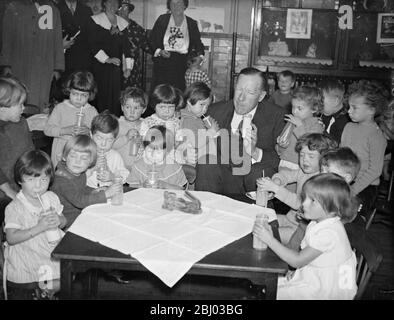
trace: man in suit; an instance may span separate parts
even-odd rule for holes
[[[262,101],[266,95],[265,87],[267,83],[262,72],[254,68],[245,68],[240,73],[235,88],[234,99],[227,102],[220,102],[210,105],[207,114],[216,120],[221,128],[219,137],[217,141],[217,154],[216,163],[212,163],[212,159],[208,159],[210,163],[204,164],[200,161],[196,168],[197,174],[195,189],[223,194],[239,195],[249,191],[256,190],[256,179],[262,176],[264,170],[265,176],[271,176],[278,170],[279,158],[275,150],[276,140],[284,126],[284,111],[268,101]]]
[[[65,74],[67,75],[76,70],[90,70],[90,55],[84,30],[86,25],[93,14],[90,8],[82,4],[80,0],[59,0],[57,5],[60,12],[62,25],[63,41],[65,52]]]

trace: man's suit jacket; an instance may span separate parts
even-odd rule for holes
[[[263,100],[258,106],[252,121],[257,127],[257,147],[263,150],[263,156],[261,162],[265,168],[277,168],[279,163],[279,158],[275,150],[276,140],[283,129],[285,123],[284,120],[284,110],[265,100]],[[218,123],[220,128],[228,129],[226,130],[231,134],[231,123],[234,113],[234,107],[233,100],[225,102],[219,102],[211,105],[208,110],[207,114],[213,117]],[[220,148],[220,143],[218,143],[218,153],[222,154],[224,152],[223,148]]]
[[[159,48],[164,50],[163,40],[167,29],[171,14],[164,14],[159,16],[154,25],[150,34],[149,43],[153,52],[154,52]],[[204,46],[201,41],[201,38],[197,23],[195,20],[185,15],[186,18],[190,40],[189,44],[188,53],[196,51],[197,55],[204,55]],[[157,57],[152,60],[164,59],[160,57]]]
[[[69,38],[73,36],[80,30],[81,32],[75,39],[74,43],[65,53],[65,68],[66,72],[78,70],[90,69],[91,59],[85,29],[90,18],[93,14],[90,8],[83,4],[78,0],[77,1],[76,9],[73,15],[64,0],[60,0],[57,6],[60,12],[61,17],[63,38],[68,34]]]

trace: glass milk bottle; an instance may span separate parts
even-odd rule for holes
[[[253,248],[257,250],[265,250],[267,249],[267,245],[261,240],[256,236],[253,233]],[[255,225],[263,226],[266,223],[268,223],[268,220],[266,216],[262,214],[257,214],[256,216]]]
[[[130,140],[130,144],[129,155],[132,156],[137,156],[141,145],[141,137],[140,135],[136,135]]]
[[[52,228],[54,229],[50,229],[45,232],[48,242],[52,245],[56,245],[61,239],[61,233],[59,228]],[[52,213],[55,212],[54,208],[50,207],[50,208],[44,211],[42,215],[44,216]]]
[[[82,107],[81,109],[77,114],[76,126],[81,127],[83,126],[84,113],[82,111]]]
[[[295,126],[291,122],[287,122],[285,126],[280,135],[279,135],[277,139],[277,143],[282,147],[287,147],[288,143],[289,145],[290,138],[293,132]]]
[[[122,176],[119,175],[121,174],[116,174],[113,181],[114,184],[118,185],[119,189],[119,192],[112,196],[111,200],[111,204],[114,205],[122,205],[123,203],[123,180]]]

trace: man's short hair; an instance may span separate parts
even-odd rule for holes
[[[320,160],[320,167],[327,166],[331,164],[335,164],[342,170],[346,173],[350,174],[353,181],[355,179],[360,169],[360,161],[356,154],[348,147],[342,147],[335,149],[326,151],[322,156]]]
[[[251,67],[246,67],[240,71],[238,78],[242,75],[249,76],[256,75],[260,77],[261,81],[261,87],[265,92],[266,90],[266,86],[267,82],[265,76],[263,72],[255,68]]]

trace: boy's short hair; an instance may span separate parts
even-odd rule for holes
[[[323,108],[323,97],[321,92],[319,88],[310,86],[300,86],[295,88],[292,94],[292,99],[298,99],[306,102],[311,108],[314,112],[314,113],[318,113],[322,112]]]
[[[384,113],[387,107],[388,103],[388,98],[387,100],[389,94],[387,90],[379,83],[375,81],[361,80],[351,84],[348,89],[348,97],[353,96],[351,95],[357,96],[364,97],[365,103],[375,110],[375,116],[378,116]]]
[[[16,183],[20,185],[23,181],[23,177],[24,175],[36,177],[40,176],[43,172],[50,177],[50,183],[51,185],[54,179],[54,169],[50,158],[44,151],[38,150],[32,150],[26,152],[21,156],[17,160],[14,167],[14,179]]]
[[[343,84],[338,80],[328,79],[321,82],[320,82],[319,86],[322,91],[322,92],[326,92],[334,95],[342,99],[344,98],[345,92],[345,88]]]
[[[149,103],[150,106],[154,111],[157,104],[161,103],[170,104],[174,104],[176,108],[180,103],[182,95],[181,95],[179,91],[169,84],[161,84],[157,86],[156,86],[151,95]]]
[[[295,150],[298,154],[305,145],[312,151],[318,151],[320,155],[321,155],[329,150],[337,148],[338,146],[337,142],[333,139],[326,133],[308,133],[310,134],[305,134],[298,139],[296,143]]]
[[[195,82],[192,84],[185,90],[184,97],[186,101],[190,101],[191,104],[194,105],[199,101],[208,99],[209,98],[213,98],[212,90],[210,88],[206,83],[202,82]]]
[[[96,82],[92,73],[87,71],[75,71],[67,78],[63,86],[63,92],[68,98],[72,89],[84,92],[90,93],[90,100],[94,97],[97,92],[97,87]]]
[[[11,107],[18,104],[18,103],[23,102],[26,98],[27,93],[27,89],[25,85],[15,77],[10,76],[8,77],[0,77],[0,107],[10,108]]]
[[[91,162],[89,166],[89,168],[93,168],[96,163],[97,159],[97,146],[93,139],[89,136],[85,135],[75,135],[77,136],[73,136],[70,140],[69,139],[63,149],[62,158],[63,161],[66,161],[66,159],[71,150],[73,150],[79,152],[84,152],[89,153],[91,158]]]
[[[335,164],[339,167],[346,173],[350,174],[353,181],[355,179],[360,169],[360,161],[356,154],[348,147],[342,147],[335,149],[326,151],[322,156],[320,160],[320,167],[327,166],[331,164]]]
[[[142,89],[135,87],[126,87],[121,93],[120,100],[121,106],[125,105],[128,99],[132,99],[134,102],[139,103],[141,107],[145,109],[147,107],[148,103],[148,96]]]
[[[118,119],[107,110],[106,110],[101,113],[95,116],[92,121],[91,128],[91,133],[94,134],[98,131],[99,131],[106,134],[111,132],[114,136],[114,138],[116,138],[119,132],[119,124]]]
[[[193,65],[197,62],[199,57],[198,53],[194,50],[193,50],[188,54],[187,59],[187,67],[189,67]]]
[[[155,125],[148,129],[148,130],[145,135],[143,141],[143,145],[145,149],[148,146],[158,138],[162,139],[163,143],[162,148],[167,151],[167,153],[171,151],[174,146],[174,136],[171,131],[166,128],[165,126],[161,125]]]
[[[280,76],[285,77],[290,77],[293,82],[296,80],[295,75],[292,71],[288,70],[285,70],[280,72],[277,74],[277,78],[278,80]]]

